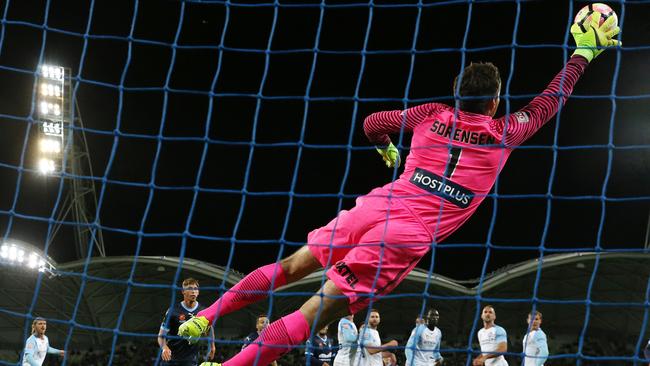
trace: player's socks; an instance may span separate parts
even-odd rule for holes
[[[235,366],[268,365],[272,362],[291,350],[291,346],[300,344],[309,338],[310,331],[310,327],[303,314],[298,310],[270,324],[261,334],[258,339],[228,361],[224,362],[222,366]],[[260,342],[263,344],[261,348],[255,343]]]
[[[282,266],[278,263],[274,263],[259,268],[249,274],[233,287],[229,290],[219,299],[209,307],[199,312],[196,316],[204,316],[212,324],[216,318],[239,309],[247,305],[258,301],[267,297],[269,292],[286,284],[286,280]]]

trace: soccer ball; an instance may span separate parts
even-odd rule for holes
[[[603,24],[609,17],[613,17],[615,19],[610,28],[606,29],[606,31],[617,26],[618,20],[617,16],[613,9],[607,5],[602,3],[593,3],[582,8],[577,14],[574,20],[574,23],[580,26],[584,32],[588,28],[592,20],[592,15],[594,12],[598,12],[601,14],[601,18],[599,22],[599,26]]]

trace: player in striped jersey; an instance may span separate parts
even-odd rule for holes
[[[437,326],[439,318],[439,312],[435,309],[429,309],[422,321],[418,323],[412,331],[405,348],[406,362],[406,366],[438,366],[442,364],[443,359],[440,353],[440,348],[442,336],[441,330]]]
[[[250,346],[226,362],[223,366],[246,366],[258,359],[260,364],[268,364],[310,337],[310,329],[319,329],[335,320],[366,308],[370,302],[388,294],[405,278],[432,246],[442,241],[469,219],[490,191],[510,154],[553,117],[572,92],[575,84],[585,70],[589,62],[607,47],[618,43],[611,38],[619,32],[617,26],[610,29],[614,16],[599,26],[599,13],[594,13],[592,26],[583,30],[576,25],[570,29],[579,47],[565,66],[542,93],[520,111],[494,119],[500,99],[501,82],[498,70],[493,64],[473,64],[465,68],[454,89],[462,97],[457,108],[438,103],[430,103],[403,110],[380,112],[365,118],[364,129],[367,137],[391,168],[399,164],[399,153],[388,135],[412,131],[411,148],[402,174],[397,180],[376,189],[357,199],[355,208],[342,211],[328,224],[309,233],[306,246],[279,262],[260,267],[244,278],[211,306],[180,327],[179,336],[200,336],[217,318],[264,298],[275,289],[298,280],[319,269],[326,269],[328,279],[320,291],[304,303],[300,309],[272,323],[260,337],[265,345],[260,355]]]
[[[547,339],[546,335],[540,327],[542,322],[542,313],[535,310],[535,315],[533,318],[532,313],[528,314],[527,320],[529,331],[523,338],[523,348],[525,355],[525,361],[524,366],[543,366],[549,354]]]

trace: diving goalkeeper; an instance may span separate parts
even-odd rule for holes
[[[267,365],[309,338],[311,328],[319,329],[333,321],[366,308],[369,303],[391,292],[416,265],[432,246],[440,242],[456,230],[473,214],[490,190],[513,149],[524,142],[553,117],[572,92],[575,84],[591,61],[607,47],[619,45],[613,38],[619,31],[618,27],[611,28],[613,16],[599,26],[600,13],[593,13],[591,26],[583,31],[578,25],[573,25],[571,31],[578,47],[566,65],[541,94],[518,112],[493,120],[498,106],[501,83],[498,69],[490,63],[470,64],[453,84],[461,97],[458,109],[440,103],[430,103],[407,109],[374,113],[364,120],[364,130],[370,142],[378,146],[379,153],[390,168],[400,164],[399,152],[388,137],[402,130],[413,133],[410,152],[406,160],[404,171],[398,179],[357,199],[355,208],[344,210],[327,225],[309,233],[307,245],[280,262],[261,267],[249,274],[211,306],[179,327],[179,336],[196,337],[203,335],[215,319],[266,297],[270,291],[298,280],[320,268],[327,268],[327,280],[319,292],[304,303],[300,309],[272,323],[261,335],[256,346],[251,345],[222,365],[227,366]]]

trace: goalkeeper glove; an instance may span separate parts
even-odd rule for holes
[[[376,147],[377,152],[381,155],[386,164],[387,167],[391,168],[395,167],[399,167],[401,162],[400,155],[398,149],[394,146],[392,142],[385,148]]]
[[[609,17],[603,24],[599,26],[601,15],[599,12],[593,12],[590,24],[580,24],[574,23],[571,28],[571,32],[575,40],[577,48],[573,55],[580,55],[586,58],[589,62],[603,52],[606,47],[612,47],[621,44],[618,40],[611,38],[617,35],[620,31],[619,26],[611,27],[616,17]]]

